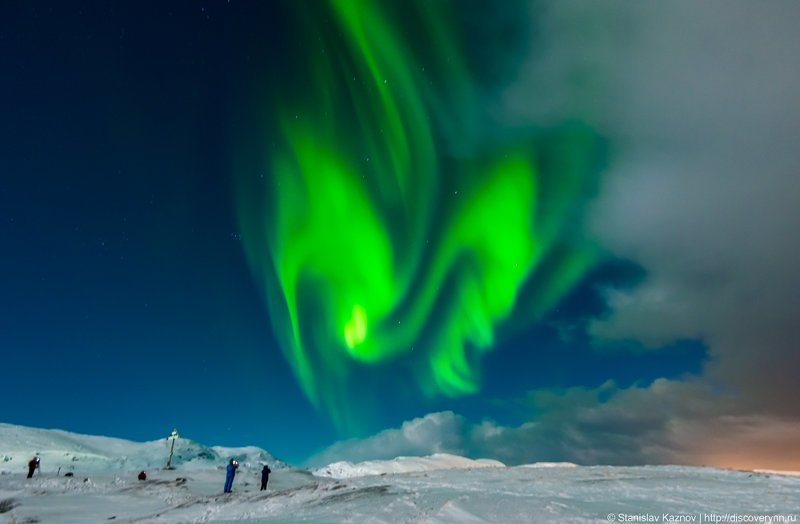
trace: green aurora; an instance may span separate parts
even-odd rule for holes
[[[243,244],[251,267],[264,290],[274,330],[304,393],[345,434],[359,432],[383,389],[430,398],[462,396],[480,391],[480,359],[508,330],[529,327],[562,299],[597,261],[597,253],[574,237],[582,205],[596,184],[598,139],[588,127],[574,123],[510,134],[498,129],[488,141],[480,104],[481,94],[450,3],[420,2],[392,5],[356,0],[296,4],[298,42],[306,37],[305,62],[295,65],[295,78],[273,89],[264,118],[258,169],[269,174],[264,181],[239,174],[237,197]]]

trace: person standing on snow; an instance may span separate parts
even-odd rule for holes
[[[269,479],[269,475],[271,472],[270,468],[265,464],[262,470],[261,475],[261,486],[260,490],[266,490],[267,484]]]
[[[32,459],[28,464],[29,471],[27,477],[28,478],[32,478],[33,474],[36,469],[40,469],[40,458],[37,456]]]
[[[224,488],[224,493],[230,493],[232,490],[232,486],[238,464],[238,462],[232,458],[226,469],[226,480]]]

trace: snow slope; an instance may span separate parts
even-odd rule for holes
[[[796,515],[800,508],[800,478],[701,468],[669,467],[578,467],[574,468],[484,468],[468,470],[446,470],[358,477],[344,480],[315,477],[306,472],[290,469],[273,472],[268,491],[259,491],[256,471],[248,471],[236,476],[233,494],[221,494],[225,472],[214,469],[186,471],[154,471],[146,482],[137,482],[133,473],[103,472],[85,478],[41,477],[28,480],[21,474],[0,476],[0,506],[19,504],[0,516],[0,523],[46,522],[82,524],[107,521],[133,523],[244,522],[296,523],[301,522],[345,523],[440,523],[604,522],[608,515],[684,515],[699,518],[699,514]]]
[[[320,473],[348,474],[347,478],[337,479],[275,464],[268,491],[260,492],[257,460],[270,455],[259,448],[209,448],[189,441],[176,470],[150,468],[147,482],[135,480],[141,464],[162,465],[167,445],[164,441],[141,443],[5,425],[0,425],[0,456],[11,457],[0,472],[0,524],[121,522],[128,523],[253,522],[395,523],[570,522],[644,521],[642,516],[651,516],[654,522],[665,522],[664,515],[692,518],[694,522],[709,522],[707,515],[784,516],[775,522],[797,522],[800,517],[800,477],[751,472],[672,466],[632,467],[585,467],[562,464],[507,468],[498,463],[441,455],[423,458],[404,457],[393,460],[334,467]],[[227,456],[236,455],[248,459],[235,478],[233,494],[222,494]],[[27,479],[24,464],[34,451],[42,451],[44,468],[31,479]],[[58,460],[64,460],[74,468],[74,476],[56,475]]]
[[[27,463],[35,454],[41,457],[42,472],[56,472],[60,467],[62,472],[91,472],[111,470],[145,470],[164,467],[167,461],[170,443],[165,439],[143,443],[107,437],[76,434],[60,430],[39,429],[0,423],[0,474],[27,471]],[[180,438],[176,442],[172,464],[185,469],[206,468],[224,464],[231,458],[235,458],[245,467],[268,463],[272,469],[287,466],[262,449],[254,447],[233,448],[207,447],[187,439]]]
[[[468,458],[447,454],[440,453],[424,457],[400,457],[390,460],[367,461],[354,464],[346,461],[333,463],[313,471],[313,475],[341,479],[373,475],[421,472],[448,469],[467,469],[492,467],[497,468],[504,468],[505,466],[502,462],[486,459],[473,460]]]
[[[568,462],[536,462],[538,463],[526,464],[520,465],[515,467],[526,468],[553,468],[574,467],[578,467],[577,464],[572,463]]]

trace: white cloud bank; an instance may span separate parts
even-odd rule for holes
[[[311,466],[320,466],[340,461],[360,462],[370,460],[386,460],[401,456],[423,456],[439,453],[448,453],[458,455],[464,455],[468,452],[463,446],[464,419],[451,412],[440,412],[405,422],[397,429],[387,429],[367,439],[352,439],[338,442],[307,460]]]
[[[370,437],[339,442],[308,460],[308,466],[317,467],[341,461],[387,460],[399,456],[425,456],[437,453],[449,453],[477,458],[490,458],[511,465],[545,462],[568,462],[586,465],[685,464],[754,469],[758,468],[800,470],[800,449],[796,444],[800,428],[800,421],[757,415],[740,415],[734,398],[718,396],[701,382],[676,382],[662,379],[645,388],[619,389],[610,382],[596,389],[572,388],[565,391],[536,391],[526,399],[531,408],[541,413],[536,419],[517,426],[502,426],[488,420],[474,425],[461,416],[449,411],[433,413],[404,423],[400,428],[384,430]]]

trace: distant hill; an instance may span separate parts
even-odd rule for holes
[[[169,442],[166,438],[148,442],[137,442],[116,438],[78,434],[56,429],[43,429],[0,423],[0,473],[26,470],[28,461],[35,455],[41,457],[43,471],[54,471],[61,467],[61,472],[76,471],[88,472],[111,470],[128,470],[162,468],[166,465],[169,453]],[[274,458],[269,452],[257,447],[226,448],[217,446],[210,447],[180,437],[176,442],[172,464],[183,469],[203,469],[211,467],[224,467],[230,458],[236,458],[244,468],[260,468],[262,464],[268,463],[272,469],[286,469],[288,465]]]
[[[452,469],[501,468],[506,467],[503,463],[495,460],[483,459],[476,460],[449,454],[440,453],[425,457],[400,457],[390,460],[383,460],[367,461],[354,464],[350,462],[336,462],[313,471],[313,475],[340,479],[376,475],[430,471]]]

